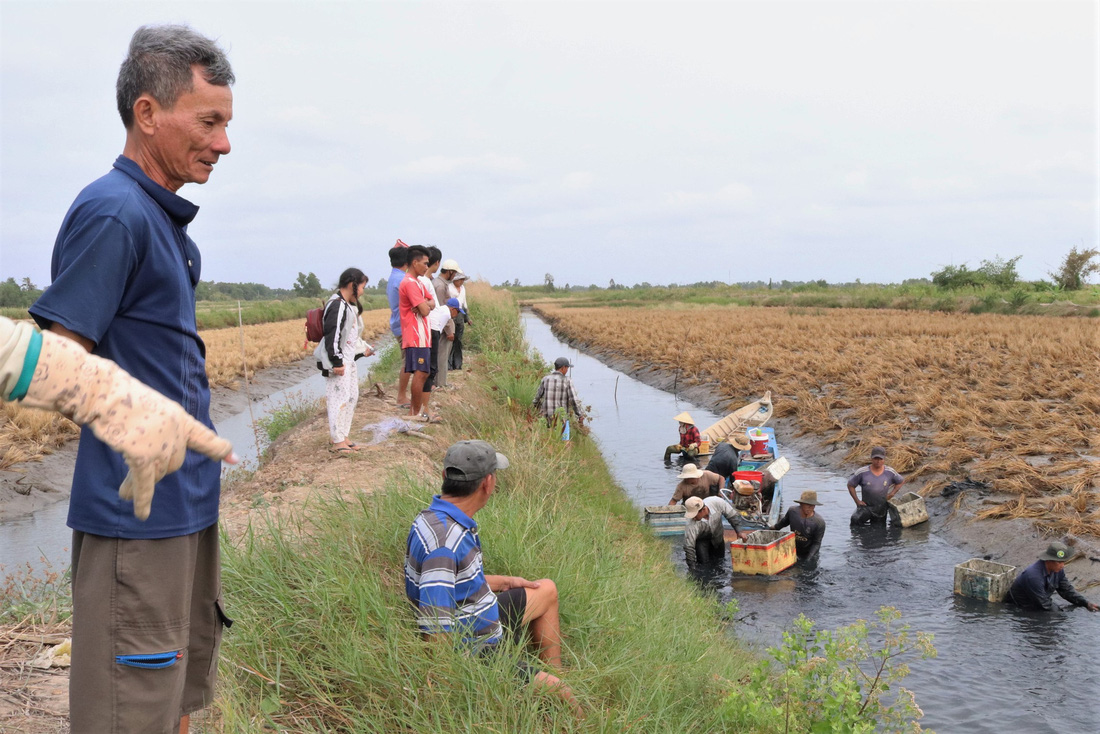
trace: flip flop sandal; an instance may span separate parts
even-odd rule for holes
[[[357,453],[359,449],[349,446],[330,448],[328,452],[338,455],[347,455],[353,453]]]
[[[407,409],[411,408],[411,403],[403,403],[396,406],[399,409]]]
[[[357,450],[359,447],[359,445],[355,443],[351,442],[347,443],[347,447],[353,450]]]
[[[440,424],[444,422],[443,418],[437,415],[430,415],[425,413],[420,415],[419,417],[424,423],[433,424]]]

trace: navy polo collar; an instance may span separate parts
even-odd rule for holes
[[[188,225],[195,217],[199,210],[198,206],[170,191],[152,180],[140,167],[135,161],[120,154],[112,166],[134,179],[150,197],[154,199],[176,224],[181,227]]]

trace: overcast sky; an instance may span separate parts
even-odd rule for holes
[[[220,161],[207,185],[186,185],[179,193],[203,207],[189,231],[203,251],[203,279],[290,286],[299,271],[314,271],[329,285],[346,266],[361,266],[375,281],[389,272],[385,252],[395,241],[436,244],[473,276],[541,283],[548,272],[558,284],[826,279],[901,282],[945,265],[1019,255],[1022,277],[1043,278],[1072,246],[1098,245],[1098,5],[1095,1],[995,2],[838,2],[616,3],[200,2],[173,3],[1,2],[0,7],[0,274],[48,284],[51,249],[61,220],[79,189],[108,170],[125,138],[114,104],[114,81],[131,34],[140,24],[183,21],[225,45],[236,73],[230,155]]]

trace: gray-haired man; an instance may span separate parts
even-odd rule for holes
[[[117,80],[117,103],[127,133],[123,151],[109,173],[85,187],[67,213],[54,246],[52,284],[30,310],[39,324],[112,361],[160,393],[176,401],[200,423],[211,427],[203,344],[197,333],[194,290],[200,278],[201,253],[186,231],[199,208],[175,193],[186,183],[206,183],[220,157],[231,152],[226,130],[232,115],[232,69],[224,52],[212,41],[184,26],[155,26],[136,30]],[[186,732],[190,713],[211,703],[222,627],[230,623],[222,610],[218,545],[219,463],[190,451],[179,470],[158,483],[147,518],[134,517],[139,508],[118,495],[127,467],[123,457],[88,430],[82,431],[67,522],[73,530],[73,656],[70,680],[70,719],[73,732]]]

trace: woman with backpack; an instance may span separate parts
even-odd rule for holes
[[[367,276],[358,268],[349,268],[340,275],[337,291],[326,302],[322,315],[323,335],[314,352],[323,375],[326,379],[326,396],[332,453],[344,454],[359,450],[358,446],[348,441],[354,411],[358,398],[359,386],[355,360],[357,356],[368,355],[374,351],[361,340],[361,321],[359,315],[362,309],[359,300],[368,280]]]

